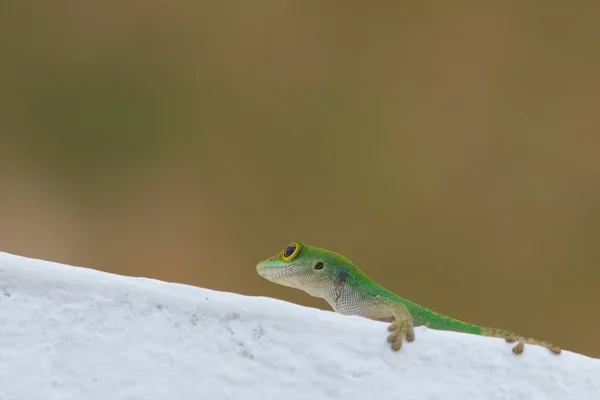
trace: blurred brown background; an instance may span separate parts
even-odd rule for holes
[[[432,2],[396,2],[393,6],[360,2],[256,2],[110,1],[4,2],[0,16],[0,250],[13,253],[129,275],[144,276],[244,294],[269,296],[327,309],[324,302],[297,291],[272,284],[256,276],[254,265],[296,239],[347,255],[374,278],[405,297],[455,317],[485,325],[515,330],[596,357],[600,357],[600,134],[600,3],[503,1],[479,4]]]

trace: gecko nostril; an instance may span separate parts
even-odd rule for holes
[[[314,265],[314,269],[319,270],[323,269],[324,264],[322,264],[324,263],[320,261],[318,262]]]

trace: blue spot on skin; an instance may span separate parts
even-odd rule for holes
[[[341,285],[345,283],[346,279],[348,278],[350,274],[348,271],[344,270],[338,273],[336,279],[336,283],[337,285]]]

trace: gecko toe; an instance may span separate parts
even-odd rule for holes
[[[525,343],[523,341],[519,341],[519,343],[518,344],[514,346],[512,350],[514,354],[520,354],[523,352]]]
[[[399,351],[401,349],[402,345],[402,340],[403,339],[399,338],[397,340],[393,342],[391,348],[395,351]]]
[[[395,333],[390,334],[387,338],[388,343],[392,344],[391,345],[392,350],[397,351],[402,347],[402,335],[397,331],[393,332]]]

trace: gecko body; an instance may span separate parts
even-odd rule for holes
[[[525,344],[541,345],[557,355],[562,351],[559,347],[547,342],[529,338],[507,330],[479,326],[443,315],[403,298],[370,279],[348,259],[340,254],[299,242],[292,242],[277,254],[257,264],[257,271],[259,275],[275,283],[302,290],[313,296],[326,300],[336,312],[347,315],[357,315],[376,320],[390,322],[388,340],[393,350],[398,350],[402,347],[403,341],[412,342],[415,338],[413,327],[423,325],[433,329],[453,331],[505,339],[508,343],[516,343],[512,351],[516,354],[522,354]]]

